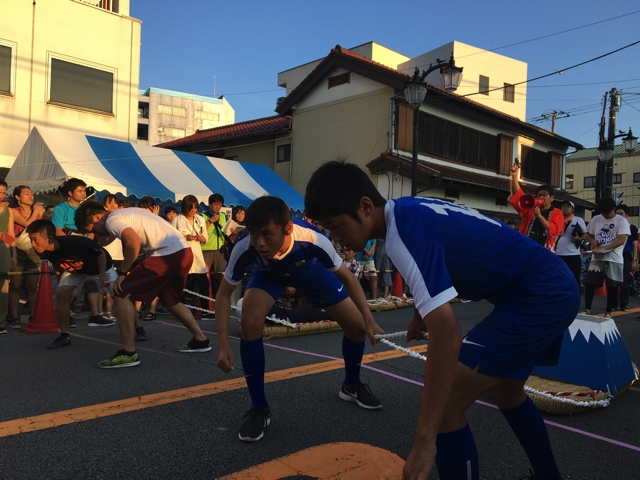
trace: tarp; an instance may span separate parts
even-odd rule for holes
[[[68,178],[80,178],[100,192],[120,193],[125,196],[134,195],[139,198],[146,195],[165,201],[177,202],[190,193],[206,204],[210,194],[219,193],[224,197],[226,206],[242,205],[247,207],[254,199],[267,194],[280,197],[294,210],[304,210],[304,201],[302,196],[266,166],[239,162],[92,136],[65,130],[35,126],[5,179],[9,186],[9,191],[17,185],[28,185],[36,194],[57,190]]]

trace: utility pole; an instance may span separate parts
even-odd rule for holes
[[[555,131],[556,119],[559,119],[569,117],[570,115],[565,112],[561,111],[558,111],[560,112],[554,110],[552,112],[541,115],[541,118],[545,120],[550,120],[552,124],[551,132],[555,134]]]
[[[610,100],[608,134],[607,144],[609,149],[614,150],[616,133],[615,134],[616,117],[620,104],[620,99],[616,88],[612,88],[609,94]],[[605,172],[605,187],[604,196],[607,198],[613,198],[613,168],[614,160],[613,158],[606,163]]]
[[[597,204],[600,199],[604,198],[606,181],[605,176],[605,162],[598,160],[596,173],[595,200]],[[603,110],[601,118],[598,141],[598,145],[602,146],[605,140],[604,139],[606,123],[606,106],[609,92],[604,93]]]

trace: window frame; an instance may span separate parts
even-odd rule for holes
[[[640,183],[640,172],[634,172],[633,175],[633,183]]]
[[[101,115],[114,117],[117,116],[117,87],[118,83],[117,68],[115,68],[56,53],[49,52],[47,60],[47,81],[46,104],[52,106],[82,111]],[[57,101],[51,99],[52,63],[54,59],[80,66],[110,73],[112,74],[112,93],[111,112]]]
[[[583,180],[583,188],[595,188],[596,184],[596,176],[585,176]],[[586,181],[589,179],[589,182]],[[586,184],[589,183],[589,185]]]
[[[503,86],[503,101],[505,101],[511,103],[515,103],[515,85],[513,84],[504,83]]]
[[[621,173],[617,174],[614,173],[613,175],[612,184],[617,184],[615,185],[622,184],[622,175]],[[615,180],[618,179],[618,181]]]
[[[291,160],[291,143],[287,143],[289,144],[284,144],[276,146],[276,163],[283,163],[290,162]],[[280,161],[280,152],[282,151],[286,153],[282,156],[286,157]],[[288,151],[288,155],[286,155],[287,150]]]
[[[15,78],[16,72],[17,50],[17,44],[8,40],[0,39],[0,46],[6,47],[10,49],[9,79],[9,91],[0,91],[0,96],[11,97],[15,97]]]
[[[573,190],[574,188],[574,174],[565,174],[565,190]],[[569,185],[569,181],[570,179],[570,183]]]
[[[489,96],[490,84],[490,77],[482,75],[479,75],[479,88],[478,92],[481,94]],[[483,80],[486,79],[486,85],[483,89]]]
[[[632,217],[639,216],[640,216],[640,207],[636,206],[634,207],[630,206],[629,208],[629,212],[628,216]]]

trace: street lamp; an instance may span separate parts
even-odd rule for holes
[[[606,163],[612,160],[614,155],[614,149],[609,146],[608,142],[603,140],[600,144],[598,148],[598,158],[600,162]]]
[[[637,145],[638,137],[634,137],[630,128],[628,133],[626,137],[623,138],[623,145],[626,152],[630,155],[635,151]]]
[[[418,140],[419,134],[419,117],[420,107],[427,93],[427,87],[424,80],[428,75],[439,68],[442,76],[443,88],[450,94],[454,92],[458,87],[461,82],[463,67],[456,67],[453,54],[448,62],[437,59],[437,65],[430,65],[428,69],[420,74],[418,66],[416,67],[413,77],[407,82],[404,91],[406,101],[414,109],[413,122],[412,180],[411,195],[416,197],[417,193]]]

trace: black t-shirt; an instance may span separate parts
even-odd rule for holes
[[[56,236],[56,240],[59,244],[59,249],[52,251],[46,251],[39,255],[43,259],[51,261],[53,265],[59,269],[66,270],[87,275],[98,275],[99,271],[97,259],[100,252],[104,252],[106,259],[106,271],[112,267],[112,260],[109,253],[96,242],[89,238],[78,236]]]
[[[529,237],[534,240],[541,245],[544,246],[546,241],[546,231],[540,220],[535,216],[533,222],[533,223],[530,227]],[[548,210],[540,210],[541,214],[548,222],[552,208]]]

